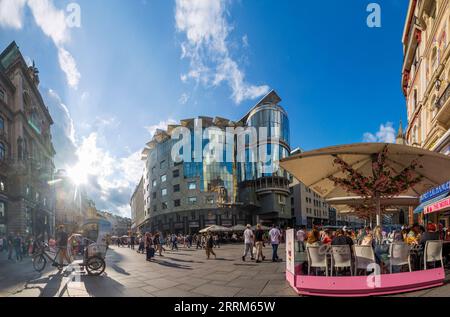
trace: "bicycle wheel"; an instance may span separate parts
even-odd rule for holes
[[[32,260],[33,264],[33,268],[38,272],[42,272],[45,269],[46,263],[47,262],[45,258],[42,254],[37,254],[39,255],[34,256]]]
[[[93,256],[88,258],[85,266],[87,271],[89,275],[93,276],[97,276],[103,273],[106,267],[106,263],[105,262],[102,258],[97,256]]]

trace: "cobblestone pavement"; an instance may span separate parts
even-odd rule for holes
[[[166,251],[163,257],[156,256],[153,262],[145,262],[145,256],[130,249],[113,247],[108,251],[106,274],[98,277],[82,276],[80,281],[70,281],[70,273],[59,273],[54,269],[49,268],[42,274],[34,272],[30,259],[26,259],[22,262],[15,263],[5,260],[5,256],[0,256],[0,296],[105,296],[145,296],[194,297],[213,296],[222,297],[245,296],[297,296],[284,279],[285,263],[274,263],[267,261],[258,264],[249,259],[244,263],[241,258],[243,249],[242,245],[226,245],[214,250],[217,254],[217,259],[207,260],[204,250],[182,248],[178,251]],[[265,252],[268,258],[272,248],[266,247]],[[283,258],[284,248],[280,247],[279,254]]]
[[[81,276],[80,280],[71,281],[70,272],[60,273],[55,269],[47,267],[46,271],[41,274],[34,272],[30,259],[26,259],[22,262],[16,263],[7,260],[4,254],[0,255],[0,297],[11,296],[65,296],[84,297],[88,296],[99,297],[133,297],[137,296],[148,297],[200,297],[209,296],[226,297],[253,296],[262,297],[297,296],[285,280],[285,263],[273,263],[269,261],[258,264],[252,261],[243,262],[241,258],[243,247],[239,245],[227,245],[215,250],[217,254],[217,260],[207,260],[203,250],[180,248],[180,251],[167,251],[162,258],[157,256],[153,262],[145,262],[145,256],[130,249],[113,247],[108,251],[106,273],[99,277]],[[442,287],[412,293],[402,294],[397,296],[450,296],[450,282]],[[284,260],[284,246],[279,249],[279,254]],[[272,252],[268,246],[264,251],[267,256]]]

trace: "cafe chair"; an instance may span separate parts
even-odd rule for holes
[[[358,274],[358,270],[365,270],[367,273],[369,265],[376,263],[375,254],[373,248],[370,246],[353,245],[355,260],[355,272],[356,276]]]
[[[390,245],[389,251],[390,261],[389,259],[390,272],[392,275],[392,267],[395,266],[401,266],[408,265],[409,271],[412,272],[411,263],[410,251],[410,247],[406,243],[400,242],[395,242]]]
[[[431,240],[426,242],[424,250],[424,268],[426,271],[427,267],[427,263],[431,262],[435,263],[439,261],[441,262],[441,267],[444,267],[443,262],[443,241],[437,240]]]
[[[332,246],[331,247],[331,255],[332,253],[331,262],[331,276],[333,276],[333,270],[335,267],[336,271],[340,268],[350,268],[350,272],[353,277],[352,259],[351,250],[349,245],[334,245]]]
[[[310,275],[311,269],[312,268],[316,268],[325,269],[326,276],[328,276],[328,270],[327,253],[326,253],[324,248],[319,246],[310,246],[306,248],[308,260],[308,275]],[[317,274],[317,269],[316,271],[316,276]]]

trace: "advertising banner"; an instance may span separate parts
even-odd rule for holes
[[[286,270],[291,273],[295,274],[295,244],[294,238],[295,234],[293,229],[290,229],[286,231]]]

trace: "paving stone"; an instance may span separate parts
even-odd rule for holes
[[[159,279],[154,279],[146,281],[147,284],[151,286],[155,287],[161,290],[162,289],[169,288],[177,285],[181,283],[179,283],[163,278],[157,278]]]
[[[217,285],[206,284],[199,287],[193,289],[192,291],[196,293],[210,296],[219,297],[232,297],[236,295],[241,289],[241,288],[234,287],[230,287]]]

